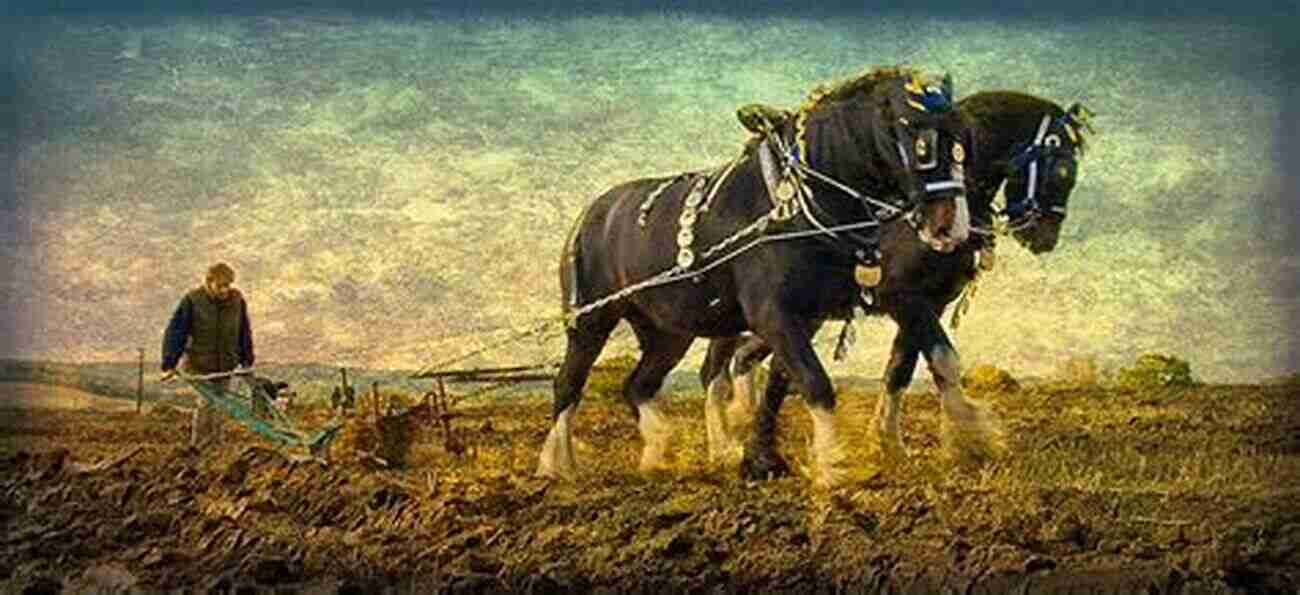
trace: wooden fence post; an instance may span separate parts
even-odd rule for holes
[[[137,414],[141,413],[142,406],[143,392],[144,364],[144,348],[138,348],[139,358],[139,370],[137,388],[136,412]]]

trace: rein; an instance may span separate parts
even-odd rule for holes
[[[1077,120],[1069,110],[1054,121],[1050,114],[1043,114],[1031,143],[1026,144],[1010,161],[1012,168],[1018,170],[1027,169],[1027,191],[1025,196],[1015,202],[1019,206],[1016,210],[1027,210],[1026,214],[1013,224],[1011,218],[1010,207],[994,211],[994,215],[1008,218],[1006,222],[1000,225],[995,220],[992,229],[972,227],[972,232],[988,237],[1007,235],[1036,225],[1043,213],[1037,199],[1037,193],[1040,162],[1048,157],[1063,151],[1059,145],[1049,145],[1044,141],[1053,124],[1058,124],[1077,144],[1079,136],[1072,123],[1080,125],[1091,132],[1086,115]],[[961,318],[969,309],[977,290],[980,272],[992,269],[992,246],[988,245],[989,254],[986,258],[983,249],[979,254],[979,264],[973,278],[963,289],[951,315],[950,323],[954,330],[958,328]],[[1064,216],[1066,208],[1054,205],[1049,209]],[[991,261],[985,266],[985,258]]]
[[[755,148],[760,160],[760,171],[774,207],[754,221],[695,256],[693,228],[698,212],[706,211],[724,181],[742,158],[736,159],[722,171],[704,198],[708,180],[697,180],[686,192],[677,240],[679,250],[674,266],[660,273],[582,306],[575,304],[565,315],[570,326],[581,316],[646,289],[690,279],[694,280],[751,249],[765,243],[814,237],[826,241],[864,264],[877,257],[878,238],[854,239],[845,237],[854,232],[878,227],[901,216],[913,230],[918,230],[920,223],[914,215],[921,205],[913,205],[907,209],[856,190],[804,162],[800,153],[806,153],[804,120],[807,112],[802,112],[793,119],[793,142],[786,141],[769,118],[758,115],[754,130],[766,137]],[[807,178],[813,178],[867,205],[868,220],[830,226],[817,217],[817,212],[825,213],[807,182]],[[765,234],[769,223],[789,220],[801,212],[814,229],[770,234]],[[642,203],[638,224],[645,228],[648,214],[658,196],[681,177],[677,176],[654,189]],[[963,187],[960,179],[925,184],[927,193]],[[692,269],[698,262],[708,260],[727,250],[750,234],[759,234],[755,238],[705,265]],[[772,172],[773,149],[780,154],[780,173]],[[906,164],[907,156],[901,142],[897,145]]]
[[[986,237],[1005,236],[1036,224],[1040,215],[1036,195],[1039,162],[1044,155],[1043,142],[1052,121],[1050,114],[1044,114],[1037,129],[1033,142],[1011,159],[1012,164],[1021,163],[1017,168],[1028,166],[1027,195],[1016,203],[1025,203],[1030,212],[1014,225],[1010,223],[1008,209],[994,209],[994,215],[1008,217],[1008,221],[1001,225],[995,220],[991,229],[972,227],[973,232]],[[954,330],[958,329],[963,316],[969,309],[977,291],[981,271],[992,269],[992,263],[985,267],[985,258],[991,258],[992,244],[986,247],[990,252],[989,257],[985,256],[982,249],[979,254],[979,263],[971,280],[963,288],[950,316],[950,324]]]
[[[843,237],[839,233],[878,227],[901,216],[913,230],[919,229],[919,222],[913,216],[919,205],[906,210],[897,205],[860,192],[807,164],[800,156],[806,153],[802,116],[794,120],[796,143],[788,143],[768,121],[762,129],[765,139],[756,149],[763,158],[773,149],[780,154],[781,173],[777,174],[764,169],[764,180],[768,187],[768,193],[774,204],[774,212],[780,215],[779,220],[789,219],[801,212],[814,228],[808,235],[818,235],[833,246],[851,255],[860,262],[871,262],[875,256],[875,239],[855,239]],[[816,213],[826,211],[818,204],[815,194],[806,182],[807,178],[813,178],[868,206],[868,219],[854,224],[840,225],[827,225],[820,220]],[[793,186],[792,196],[782,197],[783,184]],[[926,191],[945,189],[944,184],[927,184]]]
[[[781,135],[769,132],[768,139],[774,141],[783,158],[783,164],[787,171],[792,171],[813,177],[864,203],[875,206],[886,214],[887,220],[904,213],[904,210],[895,205],[861,193],[806,164],[792,148],[786,144]],[[825,229],[820,222],[810,218],[817,227]]]
[[[758,236],[738,248],[703,266],[693,270],[679,264],[656,275],[587,304],[573,309],[565,315],[570,325],[580,317],[616,301],[620,300],[643,290],[680,281],[697,279],[717,267],[762,244],[819,236],[826,233],[846,232],[878,225],[876,221],[840,225],[821,229],[785,232]],[[769,212],[735,233],[712,246],[701,255],[700,260],[709,259],[740,241],[744,237],[753,233],[762,234],[773,218]]]

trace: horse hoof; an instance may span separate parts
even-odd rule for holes
[[[550,468],[539,466],[533,474],[533,478],[542,480],[555,481],[573,481],[576,477],[576,472],[571,469],[566,471],[554,468]]]
[[[672,475],[677,460],[673,457],[666,456],[662,453],[650,453],[648,456],[644,453],[638,465],[638,471],[644,476],[648,478],[661,479]]]
[[[789,467],[785,460],[775,453],[760,455],[751,455],[747,451],[741,463],[740,474],[742,479],[753,481],[765,481],[785,477],[790,474]]]
[[[709,464],[717,466],[717,465],[728,466],[741,462],[743,459],[743,450],[741,446],[737,444],[731,444],[710,452],[709,457]]]

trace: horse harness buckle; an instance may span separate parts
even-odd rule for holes
[[[708,180],[708,176],[699,176],[693,182],[684,198],[682,210],[678,221],[680,228],[676,238],[678,249],[676,264],[682,270],[690,268],[695,262],[695,255],[692,247],[695,237],[693,226],[698,219],[698,209],[704,201]]]
[[[786,221],[796,216],[800,210],[796,199],[801,182],[789,166],[782,162],[778,164],[776,156],[768,138],[761,142],[758,146],[761,173],[772,204],[771,218],[776,221]]]

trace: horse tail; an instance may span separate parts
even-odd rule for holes
[[[581,252],[580,239],[581,231],[596,201],[592,201],[584,208],[570,230],[562,254],[559,269],[561,286],[563,295],[562,304],[562,314],[567,316],[585,302],[580,274],[581,266]]]

